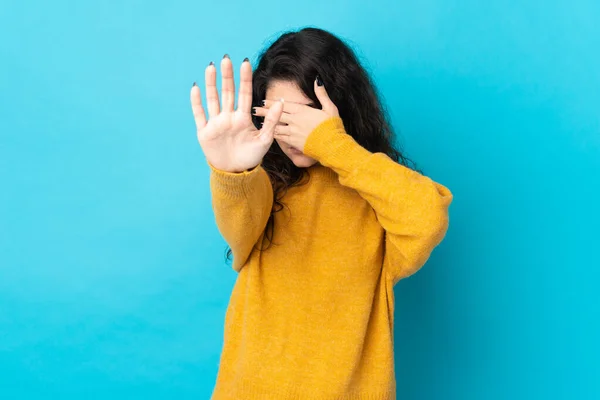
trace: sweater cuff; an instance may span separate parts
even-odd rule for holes
[[[308,156],[315,159],[325,166],[334,169],[338,174],[343,175],[349,174],[374,154],[369,151],[356,142],[353,137],[348,134],[345,129],[341,118],[337,116],[333,116],[320,123],[309,135],[305,143],[303,153]]]
[[[249,193],[255,189],[257,184],[266,176],[268,182],[270,182],[268,176],[260,164],[249,170],[237,173],[225,171],[215,168],[208,160],[207,163],[211,171],[211,180],[213,187],[229,198],[244,198]]]

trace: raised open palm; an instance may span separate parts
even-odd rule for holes
[[[202,105],[200,88],[196,85],[192,86],[190,97],[192,109],[196,125],[198,141],[209,163],[216,168],[224,171],[238,173],[254,167],[259,164],[273,142],[274,129],[279,120],[284,106],[281,101],[270,108],[261,129],[257,130],[252,121],[251,109],[252,105],[252,68],[250,63],[246,58],[240,68],[240,85],[237,110],[234,110],[235,92],[232,62],[227,55],[221,60],[222,88],[222,109],[219,103],[219,96],[216,84],[216,67],[212,62],[206,67],[205,78],[207,105],[209,117],[208,122]]]

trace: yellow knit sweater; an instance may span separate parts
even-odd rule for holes
[[[225,317],[224,340],[216,384],[212,396],[212,400],[335,400],[393,400],[396,392],[393,345],[394,307],[394,283],[418,270],[445,236],[449,221],[448,209],[453,197],[448,188],[392,160],[384,153],[371,153],[357,143],[345,130],[341,117],[331,117],[320,124],[307,138],[304,153],[320,162],[307,169],[310,175],[309,184],[290,188],[282,200],[287,207],[275,214],[274,243],[261,253],[253,247],[264,239],[264,231],[273,203],[273,190],[268,176],[261,165],[242,173],[230,173],[216,169],[209,163],[211,171],[210,187],[217,227],[233,251],[233,267],[238,273]]]

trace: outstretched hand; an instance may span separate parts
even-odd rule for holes
[[[226,53],[221,62],[222,84],[222,109],[219,103],[219,96],[216,84],[216,66],[211,62],[205,69],[205,79],[208,114],[208,122],[201,100],[200,88],[194,84],[190,94],[191,106],[195,121],[198,141],[209,163],[216,168],[224,171],[237,173],[253,168],[259,164],[274,140],[275,128],[283,110],[283,105],[281,101],[274,101],[267,113],[261,130],[257,130],[252,121],[251,109],[252,103],[252,66],[246,58],[240,68],[240,85],[237,110],[234,110],[235,92],[232,62]]]

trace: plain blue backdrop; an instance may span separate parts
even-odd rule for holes
[[[399,143],[429,176],[449,187],[454,193],[449,233],[420,272],[396,285],[396,371],[399,399],[600,399],[600,259],[597,246],[600,239],[600,3],[594,0],[551,1],[469,0],[377,1],[368,5],[358,1],[249,2],[157,1],[55,2],[3,0],[0,9],[0,399],[208,399],[215,380],[222,341],[223,318],[236,273],[224,262],[225,243],[216,229],[210,204],[207,165],[197,141],[188,96],[193,80],[203,85],[205,65],[229,52],[237,70],[246,55],[254,62],[259,51],[286,29],[317,25],[348,40],[377,82],[399,134]]]

